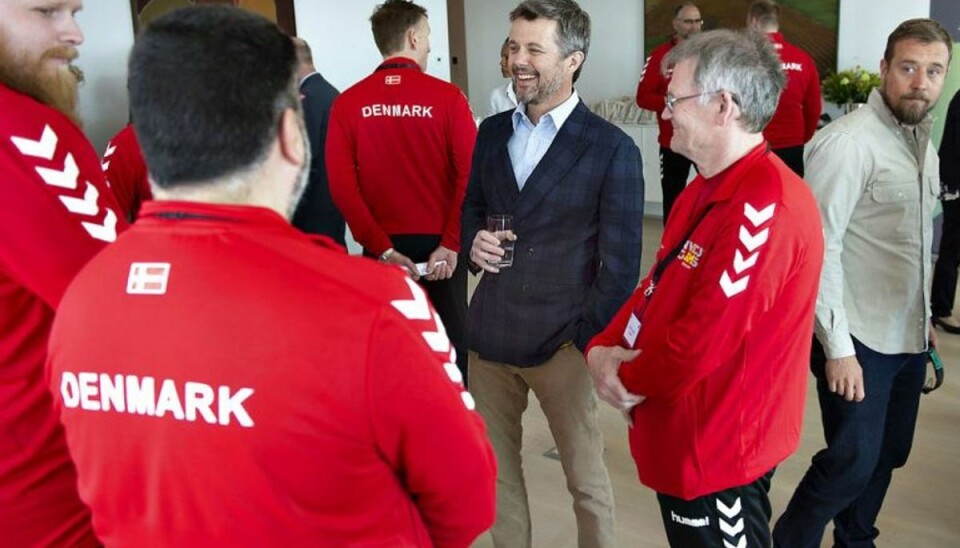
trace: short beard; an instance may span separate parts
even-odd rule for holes
[[[519,103],[536,105],[540,104],[545,100],[549,98],[559,90],[562,84],[562,81],[559,73],[555,73],[556,78],[550,81],[545,81],[540,78],[540,85],[526,96],[516,93],[518,89],[517,84],[515,79],[513,85]],[[536,77],[541,78],[540,72]]]
[[[924,120],[932,106],[929,101],[925,96],[913,96],[909,95],[900,97],[901,101],[897,106],[893,106],[885,90],[881,89],[880,92],[885,103],[900,123],[907,126],[915,126]],[[925,105],[919,108],[910,108],[907,99],[924,99]]]
[[[0,38],[0,82],[11,88],[59,111],[75,123],[79,127],[83,127],[78,112],[78,78],[68,65],[51,73],[43,68],[49,58],[75,59],[77,55],[76,49],[71,47],[60,47],[48,49],[37,63],[29,64],[15,57],[8,46]]]

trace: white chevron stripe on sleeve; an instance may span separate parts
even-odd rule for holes
[[[407,318],[413,320],[427,320],[431,318],[431,312],[428,300],[422,289],[410,278],[404,278],[413,295],[413,299],[391,301],[391,305]]]
[[[67,153],[64,159],[64,166],[62,170],[58,170],[44,167],[35,167],[36,171],[47,184],[58,188],[73,189],[77,188],[77,181],[79,174],[79,169],[72,154]]]
[[[729,298],[734,296],[742,292],[747,288],[750,277],[749,275],[743,277],[735,282],[732,281],[727,271],[724,271],[720,280],[720,285],[725,295]]]
[[[11,139],[13,143],[23,155],[51,160],[55,152],[58,141],[58,137],[49,125],[45,125],[40,140],[33,140],[28,138],[12,136]]]
[[[113,210],[106,208],[106,214],[102,223],[80,222],[84,228],[92,237],[109,243],[115,241],[117,236],[116,228],[117,222],[117,217]]]
[[[734,264],[734,269],[737,274],[741,274],[745,270],[751,268],[756,265],[759,256],[759,252],[755,252],[745,259],[738,248],[735,253]]]
[[[753,225],[754,227],[758,227],[763,223],[771,219],[774,215],[776,204],[774,203],[771,204],[759,211],[757,211],[751,204],[744,202],[744,214]]]
[[[99,193],[94,185],[87,182],[86,190],[83,199],[66,196],[59,196],[60,200],[70,212],[79,214],[92,216],[96,215],[99,210],[97,202],[99,197]]]
[[[433,315],[434,324],[436,329],[435,331],[423,331],[422,335],[424,339],[433,351],[445,353],[449,351],[451,345],[439,315],[434,310]]]
[[[739,235],[740,242],[745,246],[748,251],[753,252],[767,241],[769,234],[769,228],[765,229],[755,234],[751,234],[745,226],[741,225]]]

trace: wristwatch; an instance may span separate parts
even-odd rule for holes
[[[394,254],[395,250],[395,249],[391,247],[386,250],[380,255],[379,259],[381,262],[385,262]]]

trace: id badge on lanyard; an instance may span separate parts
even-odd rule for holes
[[[637,316],[636,312],[632,312],[629,319],[623,334],[623,338],[629,348],[633,349],[642,326],[641,322]]]
[[[632,310],[623,333],[623,339],[629,349],[635,349],[636,342],[639,334],[642,328],[642,320],[644,312],[653,293],[648,289],[644,293],[642,300]],[[651,287],[653,287],[653,282],[651,281]]]
[[[630,349],[634,349],[641,329],[645,310],[648,305],[661,278],[667,268],[678,256],[698,225],[710,210],[713,204],[709,204],[697,220],[675,247],[656,264],[649,280],[649,285],[644,289],[643,297],[633,310],[629,318],[623,334],[623,340]]]

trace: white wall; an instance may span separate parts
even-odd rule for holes
[[[98,150],[127,120],[127,103],[125,89],[127,55],[133,41],[129,0],[88,0],[79,18],[86,37],[79,63],[87,75],[87,83],[81,90],[81,105],[87,133]],[[581,0],[581,5],[592,17],[592,45],[578,89],[587,102],[633,94],[643,60],[643,2],[632,0]],[[313,47],[319,69],[340,89],[346,88],[371,72],[380,59],[370,33],[368,19],[378,0],[364,0],[347,3],[333,0],[295,0],[298,31]],[[841,69],[858,64],[876,70],[889,32],[903,19],[929,15],[930,0],[841,0],[838,63]],[[508,12],[518,4],[517,0],[465,0],[469,93],[475,112],[483,113],[490,89],[502,82],[499,72],[499,48],[509,29]],[[449,51],[445,0],[420,0],[430,13],[432,52],[429,72],[449,80]]]
[[[841,0],[840,5],[838,48],[838,69],[843,70],[858,65],[873,71],[879,71],[879,64],[885,48],[887,37],[899,23],[907,19],[919,17],[930,17],[930,0]]]
[[[375,45],[370,28],[369,18],[375,8],[382,0],[356,0],[349,2],[330,0],[294,0],[298,34],[311,45],[317,70],[336,87],[343,90],[371,73],[382,59]],[[427,8],[431,31],[431,53],[427,72],[445,80],[450,79],[447,13],[445,0],[417,0],[418,4]]]
[[[80,48],[80,57],[76,64],[85,72],[86,83],[80,89],[81,112],[85,131],[99,154],[103,152],[106,142],[128,121],[128,104],[126,88],[128,54],[133,42],[132,18],[129,0],[87,0],[82,11],[78,15],[78,22],[85,35],[85,42]]]
[[[85,123],[85,131],[98,152],[102,152],[107,141],[128,121],[128,104],[126,91],[127,59],[134,38],[129,0],[87,0],[78,18],[86,39],[80,50],[81,56],[77,64],[84,70],[87,81],[81,89],[81,113]],[[369,17],[380,0],[363,0],[346,3],[333,0],[294,0],[298,33],[308,41],[314,50],[318,68],[338,89],[344,89],[373,71],[381,59],[370,32]],[[431,56],[427,72],[449,81],[449,48],[446,0],[419,0],[419,4],[427,8],[431,26]]]
[[[591,46],[576,90],[587,103],[625,95],[634,95],[643,60],[643,2],[634,0],[579,0],[580,5],[591,17]],[[518,4],[518,0],[465,0],[469,89],[469,98],[476,114],[485,112],[490,90],[503,83],[499,67],[499,54],[501,46],[509,31],[509,12]]]

